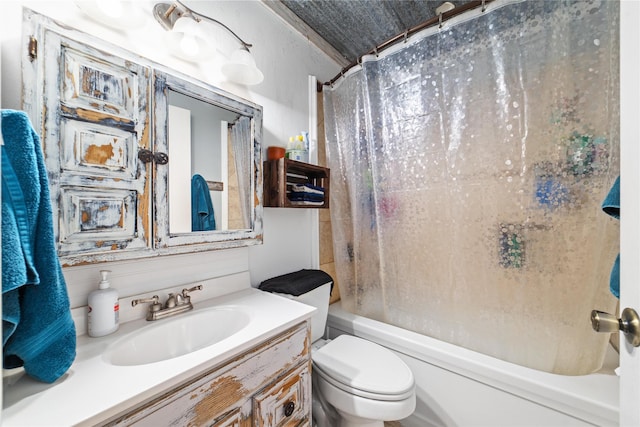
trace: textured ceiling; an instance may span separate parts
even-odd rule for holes
[[[274,0],[263,0],[265,4],[300,31],[299,25],[300,21],[310,28],[329,46],[335,50],[332,57],[344,66],[357,60],[360,56],[373,50],[376,46],[405,31],[437,16],[435,10],[444,0]],[[470,2],[467,0],[455,0],[449,1],[457,7]]]

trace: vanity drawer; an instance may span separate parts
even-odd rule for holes
[[[308,421],[308,408],[311,404],[311,372],[310,363],[307,362],[296,369],[284,378],[269,386],[253,398],[253,425],[257,427],[299,426],[302,421]]]

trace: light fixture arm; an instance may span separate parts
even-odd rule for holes
[[[173,4],[165,3],[158,3],[154,5],[153,14],[157,21],[168,31],[172,30],[176,21],[182,17],[188,17],[200,23],[203,20],[217,24],[225,29],[235,37],[240,43],[244,49],[248,51],[252,44],[245,42],[233,31],[227,26],[221,22],[213,18],[197,13],[178,0],[174,0]]]

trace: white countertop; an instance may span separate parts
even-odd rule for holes
[[[316,309],[288,299],[254,289],[248,289],[194,304],[194,310],[216,306],[231,307],[241,307],[250,313],[251,319],[246,327],[230,337],[208,347],[168,360],[137,366],[115,366],[105,361],[103,354],[110,344],[127,334],[153,323],[142,319],[121,324],[117,332],[106,337],[92,338],[85,335],[78,337],[76,359],[66,374],[53,384],[41,383],[25,375],[14,384],[3,389],[4,398],[1,422],[3,426],[51,426],[94,425],[137,405],[160,393],[177,385],[209,368],[219,364],[249,349],[269,337],[279,333],[309,318]],[[224,327],[224,325],[211,325],[211,327]]]

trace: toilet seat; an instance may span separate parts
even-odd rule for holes
[[[315,371],[320,377],[334,386],[348,393],[365,398],[386,401],[398,401],[406,399],[412,396],[414,392],[414,377],[407,365],[396,355],[389,350],[379,345],[354,336],[341,335],[312,353],[312,359]]]

